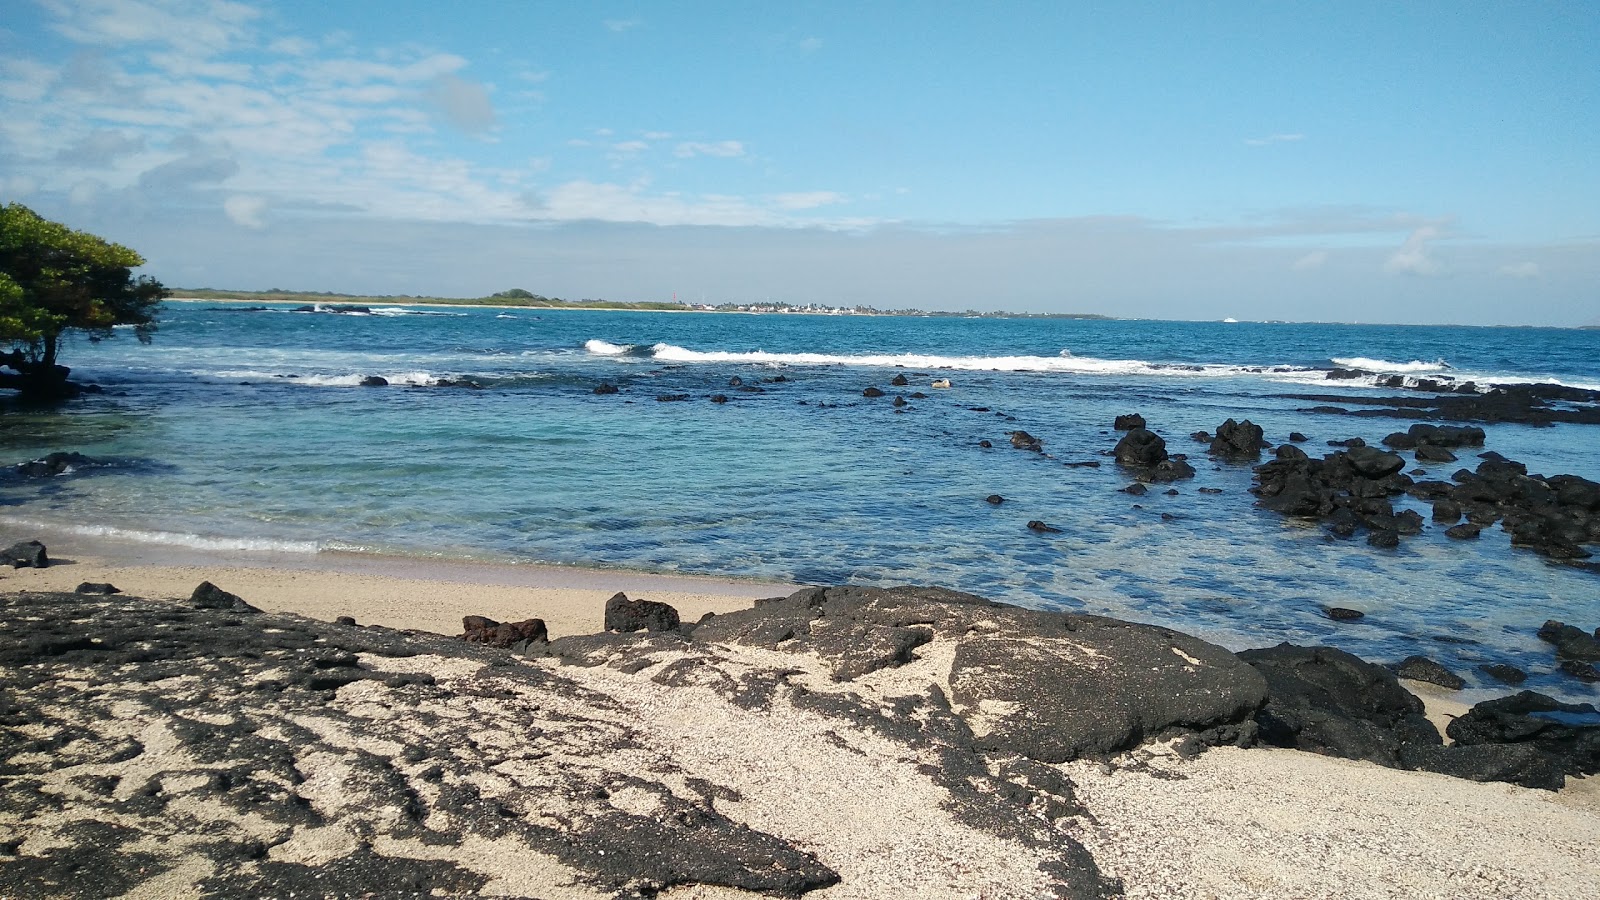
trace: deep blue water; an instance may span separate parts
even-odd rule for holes
[[[174,301],[152,346],[126,338],[68,347],[65,360],[109,390],[56,413],[4,413],[0,463],[71,449],[113,464],[47,481],[0,481],[0,530],[21,535],[30,523],[69,525],[162,542],[312,551],[325,548],[858,584],[934,583],[1028,605],[1080,609],[1170,625],[1235,646],[1326,641],[1380,661],[1422,651],[1484,685],[1475,664],[1508,660],[1538,673],[1530,686],[1574,697],[1593,690],[1553,674],[1548,650],[1532,633],[1547,618],[1600,626],[1600,578],[1512,550],[1499,528],[1471,546],[1449,541],[1433,525],[1395,551],[1378,551],[1253,508],[1250,466],[1213,462],[1186,436],[1235,416],[1260,423],[1275,443],[1300,430],[1317,446],[1354,435],[1374,441],[1410,422],[1316,414],[1284,393],[1391,394],[1395,391],[1323,377],[1335,364],[1486,381],[1552,381],[1600,388],[1600,331],[1244,323],[849,317],[420,308],[368,316],[244,311]],[[1198,478],[1137,498],[1117,491],[1130,481],[1107,458],[1115,415],[1136,411],[1198,468]],[[1600,429],[1492,426],[1488,446],[1543,473],[1600,477]],[[1048,456],[1011,449],[1006,434],[1019,428],[1043,440]],[[1321,614],[1327,604],[1366,610],[1362,624],[1337,626]],[[463,375],[485,385],[481,390],[427,385]],[[1043,536],[1024,527],[1035,518],[1062,529]],[[385,376],[391,387],[356,387],[364,375]],[[1446,477],[1463,463],[1429,466],[1430,477]],[[894,395],[926,394],[897,410]],[[617,395],[595,395],[599,383],[617,384]],[[890,394],[864,399],[869,384]]]

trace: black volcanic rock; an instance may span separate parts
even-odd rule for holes
[[[1152,467],[1166,460],[1168,456],[1165,442],[1158,434],[1143,428],[1130,429],[1114,448],[1114,456],[1117,462],[1125,466],[1143,468]]]
[[[78,452],[52,452],[43,457],[17,464],[13,470],[19,475],[27,478],[49,478],[96,465],[97,461]]]
[[[607,632],[632,632],[642,630],[654,632],[672,631],[680,626],[680,618],[676,609],[669,604],[647,600],[631,600],[620,592],[610,598],[605,605],[604,626]]]
[[[1435,727],[1426,719],[1422,702],[1403,688],[1390,671],[1334,648],[1297,646],[1285,643],[1273,648],[1242,651],[1238,655],[1266,677],[1268,700],[1256,717],[1262,741],[1273,745],[1353,759],[1362,759],[1401,769],[1400,745],[1407,742],[1437,747],[1442,741]]]
[[[547,624],[542,619],[534,618],[514,623],[502,623],[487,617],[476,615],[463,616],[463,632],[460,637],[467,642],[483,644],[494,647],[510,648],[522,642],[549,643]]]
[[[1141,429],[1146,427],[1146,421],[1143,416],[1137,413],[1121,415],[1115,416],[1114,425],[1114,430],[1121,431],[1126,431],[1138,428]]]
[[[1042,451],[1042,442],[1037,438],[1023,430],[1009,432],[1010,443],[1014,448],[1038,452]]]
[[[1258,457],[1262,449],[1268,445],[1263,439],[1263,429],[1249,420],[1237,421],[1230,418],[1217,427],[1215,436],[1210,444],[1208,452],[1213,455],[1233,459],[1245,459]]]
[[[260,612],[237,595],[224,591],[208,581],[204,581],[192,592],[189,602],[195,609],[218,610],[226,610],[234,612]]]
[[[1452,740],[1465,745],[1496,744],[1522,744],[1531,746],[1556,759],[1562,771],[1570,775],[1590,775],[1600,773],[1600,712],[1591,704],[1565,704],[1533,691],[1524,691],[1512,696],[1482,702],[1450,723],[1446,730]]]
[[[1402,660],[1395,668],[1395,674],[1400,678],[1429,683],[1452,690],[1459,690],[1465,686],[1465,681],[1460,677],[1441,664],[1424,656],[1414,655]]]
[[[883,646],[892,647],[897,629],[926,630],[930,638],[956,641],[949,703],[965,720],[981,724],[971,739],[976,747],[1047,762],[1113,753],[1170,731],[1193,731],[1206,743],[1248,743],[1253,730],[1248,721],[1263,696],[1264,683],[1254,670],[1217,646],[1165,629],[1091,616],[1022,609],[947,590],[913,587],[882,589],[845,587],[805,589],[787,598],[761,602],[753,609],[714,616],[694,629],[693,641],[740,643],[775,649],[813,650],[842,664],[872,630],[887,630]],[[903,664],[896,655],[882,664]]]
[[[41,542],[34,540],[14,544],[0,552],[0,565],[8,565],[14,568],[47,568],[50,564],[47,549]]]
[[[1528,677],[1526,672],[1514,666],[1507,664],[1484,664],[1479,666],[1479,669],[1498,681],[1513,686],[1522,684]]]
[[[75,588],[74,593],[78,594],[97,595],[103,596],[121,593],[120,589],[109,583],[82,582]]]

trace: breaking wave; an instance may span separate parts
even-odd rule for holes
[[[314,541],[294,541],[263,538],[215,537],[190,533],[118,528],[114,526],[61,524],[18,517],[0,516],[0,523],[24,529],[46,529],[88,537],[118,541],[175,546],[201,550],[294,553],[316,553],[326,548]]]
[[[762,351],[699,351],[671,344],[623,345],[592,339],[585,344],[586,351],[599,356],[632,356],[676,363],[732,363],[801,366],[824,366],[897,367],[919,369],[982,371],[1039,372],[1099,375],[1151,375],[1208,377],[1231,377],[1244,375],[1321,376],[1322,370],[1304,366],[1167,363],[1132,359],[1106,359],[1073,355],[1065,349],[1057,356],[949,356],[925,354],[868,354],[778,353]]]
[[[1332,358],[1331,362],[1340,367],[1363,370],[1386,374],[1424,374],[1451,371],[1452,367],[1443,358],[1431,363],[1418,360],[1403,363],[1367,357]]]

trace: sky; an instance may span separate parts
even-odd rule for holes
[[[298,2],[211,0],[5,0],[0,23],[0,199],[134,247],[167,286],[474,297],[515,287],[562,298],[752,302],[1084,313],[1147,318],[1560,325],[1600,324],[1600,2],[1429,2],[808,3]]]

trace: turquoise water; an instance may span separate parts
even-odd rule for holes
[[[1473,546],[1450,542],[1433,526],[1392,552],[1340,541],[1252,506],[1250,466],[1213,462],[1186,435],[1248,416],[1276,443],[1297,430],[1322,443],[1355,435],[1374,441],[1409,422],[1314,414],[1284,393],[1390,394],[1394,391],[1323,378],[1335,364],[1484,381],[1553,381],[1600,388],[1600,332],[1575,330],[1057,320],[1013,320],[395,308],[369,315],[252,311],[173,302],[153,346],[124,339],[69,347],[66,361],[108,390],[57,413],[4,412],[0,463],[74,449],[105,464],[49,480],[0,482],[0,529],[11,535],[39,522],[166,543],[313,552],[320,548],[856,584],[934,583],[1028,605],[1081,609],[1171,625],[1236,646],[1323,640],[1382,661],[1422,651],[1471,677],[1476,662],[1509,661],[1539,673],[1551,670],[1548,652],[1531,634],[1546,617],[1600,626],[1600,579],[1512,549],[1497,528]],[[1196,479],[1137,498],[1117,491],[1130,480],[1107,459],[1115,415],[1137,411],[1199,470]],[[1600,477],[1600,430],[1492,426],[1488,446],[1543,473]],[[1326,604],[1366,610],[1363,624],[1336,626],[1320,614]],[[1540,674],[1531,684],[1572,697],[1593,692],[1577,682]],[[1010,448],[1013,428],[1042,438],[1048,457]],[[1062,530],[1042,536],[1024,527],[1035,518]],[[483,389],[434,386],[465,375]],[[1475,459],[1427,467],[1438,478]],[[366,375],[386,377],[390,387],[358,387]],[[897,410],[894,395],[926,394]],[[869,384],[890,393],[864,399]]]

